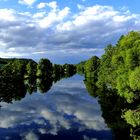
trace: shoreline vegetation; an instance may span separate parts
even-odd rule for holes
[[[136,32],[132,31],[126,35],[122,35],[118,41],[116,45],[114,45],[114,46],[110,44],[105,48],[105,52],[101,57],[101,58],[94,56],[88,60],[82,62],[77,65],[77,69],[79,73],[84,73],[85,77],[85,84],[86,84],[88,88],[87,89],[90,93],[92,95],[96,97],[97,96],[99,97],[99,101],[102,97],[105,98],[111,97],[116,98],[118,95],[118,99],[123,101],[123,105],[121,102],[120,104],[123,108],[119,108],[118,117],[120,113],[120,117],[126,121],[130,128],[130,134],[133,139],[140,139],[140,32]],[[114,100],[114,103],[110,104],[110,108],[114,106],[115,108],[117,103]],[[108,102],[108,99],[105,103],[104,101],[104,106],[107,106]],[[123,124],[122,122],[119,127],[122,128]],[[118,124],[115,125],[119,125],[119,122]],[[108,108],[110,111],[109,107]],[[111,111],[107,112],[108,113]]]
[[[127,131],[133,139],[140,139],[140,32],[131,31],[126,35],[122,35],[115,46],[109,44],[105,49],[105,53],[99,59],[96,55],[87,60],[74,65],[72,64],[66,64],[62,65],[56,64],[52,64],[49,59],[43,58],[37,63],[31,59],[8,59],[0,58],[0,67],[1,93],[3,93],[0,98],[2,102],[2,99],[6,100],[4,95],[8,93],[11,94],[8,89],[5,92],[4,88],[8,87],[16,87],[15,91],[15,94],[19,94],[20,92],[16,92],[17,89],[23,91],[23,97],[21,97],[14,95],[15,99],[20,99],[24,97],[26,93],[24,85],[28,88],[28,92],[31,93],[37,90],[36,87],[36,82],[42,93],[46,92],[52,85],[52,81],[56,82],[62,78],[66,78],[71,76],[77,73],[81,75],[85,76],[84,83],[89,94],[94,97],[98,97],[101,105],[102,111],[102,116],[104,117],[107,124],[112,130],[115,134],[115,136],[119,138],[119,134]],[[9,103],[13,100],[6,97],[9,99]],[[42,83],[47,83],[45,84],[42,87]],[[20,83],[17,84],[16,80]],[[16,84],[19,85],[17,88]],[[25,82],[24,84],[21,82]]]

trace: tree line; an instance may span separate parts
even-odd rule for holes
[[[68,77],[76,73],[76,66],[75,66],[71,64],[67,64],[67,63],[62,65],[58,64],[53,64],[49,59],[45,58],[39,59],[41,60],[37,63],[31,59],[6,59],[0,58],[0,77],[10,77],[19,76],[23,78],[33,78],[37,77],[37,78],[41,77],[48,78],[52,78],[57,81],[57,79],[60,79],[62,77]]]

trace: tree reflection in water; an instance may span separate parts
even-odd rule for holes
[[[6,76],[8,77],[1,76],[0,79],[0,102],[3,102],[12,103],[13,100],[18,101],[16,100],[20,100],[25,97],[26,93],[27,90],[23,80],[22,78],[18,77]]]
[[[52,77],[39,77],[31,76],[27,78],[25,78],[15,75],[17,76],[10,76],[12,75],[5,76],[1,76],[0,79],[0,102],[12,103],[14,101],[20,100],[25,97],[26,93],[28,92],[30,94],[37,92],[38,89],[40,93],[45,93],[50,90],[50,89],[53,84],[53,82],[55,83],[63,78],[64,78],[70,77],[74,75],[74,72],[73,74],[65,75],[59,75]]]
[[[128,124],[123,117],[123,112],[126,110],[133,108],[136,105],[128,103],[127,102],[127,101],[116,94],[116,91],[114,91],[110,89],[104,89],[106,88],[99,89],[96,85],[94,81],[90,78],[86,78],[84,81],[84,83],[89,94],[95,98],[96,96],[98,99],[98,103],[100,104],[102,112],[102,116],[105,120],[105,121],[108,126],[112,130],[114,135],[114,139],[118,140],[123,139],[125,139],[130,140],[135,138],[133,137],[139,138],[136,134],[136,132],[134,136],[133,133],[136,131],[134,130],[138,130],[139,127],[137,125],[134,129],[132,126],[133,125]]]

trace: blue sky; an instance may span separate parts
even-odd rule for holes
[[[52,62],[57,63],[77,63],[81,61],[89,58],[94,55],[101,56],[104,52],[105,46],[110,43],[115,44],[120,36],[120,35],[125,34],[133,30],[137,31],[140,30],[140,1],[136,0],[131,1],[129,0],[116,0],[118,1],[110,0],[58,0],[54,1],[48,0],[13,0],[15,1],[7,0],[0,0],[0,57],[17,57],[32,58],[38,60],[43,57],[49,58]]]

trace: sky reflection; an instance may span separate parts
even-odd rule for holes
[[[93,140],[93,138],[100,139],[105,139],[103,138],[111,139],[111,133],[104,122],[104,120],[101,115],[100,107],[96,99],[89,96],[87,92],[83,83],[83,78],[77,75],[68,79],[64,79],[58,82],[45,94],[35,93],[31,95],[27,94],[25,98],[20,101],[17,101],[12,104],[2,103],[2,107],[0,110],[0,139],[14,139],[33,140],[44,139],[48,138],[49,140],[57,138],[58,139],[72,138],[73,137],[78,139],[89,140]]]

